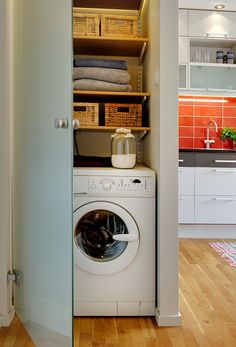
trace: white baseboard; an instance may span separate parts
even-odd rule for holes
[[[170,316],[166,316],[160,315],[160,314],[157,310],[156,317],[155,316],[156,320],[158,326],[166,327],[169,326],[181,326],[182,324],[182,319],[180,313],[178,315]]]
[[[236,225],[212,225],[184,224],[186,225],[181,224],[180,226],[179,224],[179,230],[178,234],[179,238],[192,238],[211,239],[236,239]]]
[[[0,316],[0,327],[9,327],[15,314],[15,311],[13,305],[12,307],[8,313],[8,314],[4,316]]]

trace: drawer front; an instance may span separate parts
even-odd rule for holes
[[[195,223],[200,224],[236,224],[236,196],[228,197],[230,196],[195,196]]]
[[[179,167],[194,167],[194,152],[179,152]]]
[[[178,219],[180,224],[193,224],[194,222],[194,196],[179,196],[178,203]]]
[[[217,167],[213,168],[213,167],[204,168],[195,167],[195,195],[236,195],[236,168],[221,168]]]
[[[236,152],[230,153],[212,153],[208,152],[210,153],[195,153],[195,166],[198,167],[209,167],[236,168]]]
[[[178,194],[181,195],[194,195],[194,168],[192,167],[182,167],[178,169]]]

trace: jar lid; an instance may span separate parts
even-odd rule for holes
[[[126,134],[131,133],[131,129],[123,128],[117,128],[116,131],[116,133],[125,133]]]

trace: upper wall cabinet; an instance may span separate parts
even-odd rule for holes
[[[179,40],[178,45],[179,48],[178,53],[178,59],[179,63],[188,63],[190,60],[189,54],[190,52],[190,47],[189,38],[187,37],[179,37],[178,40]]]
[[[179,36],[187,36],[188,34],[188,11],[186,10],[179,10],[179,26],[178,28],[179,32]]]
[[[189,10],[189,36],[191,37],[228,38],[236,38],[236,12],[225,12],[207,11]]]

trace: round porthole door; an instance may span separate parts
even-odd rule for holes
[[[132,216],[122,207],[116,204],[102,201],[96,201],[80,206],[74,213],[74,260],[76,265],[86,272],[97,274],[111,274],[119,271],[127,267],[135,257],[138,251],[139,245],[139,231],[136,223]]]

